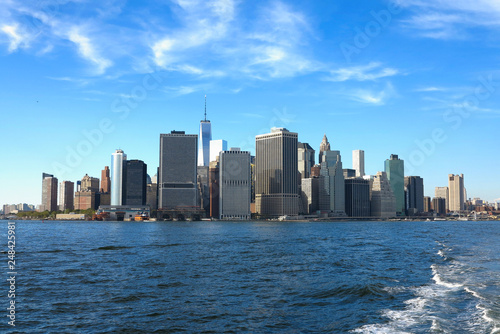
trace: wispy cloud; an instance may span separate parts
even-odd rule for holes
[[[70,40],[78,46],[78,51],[83,58],[87,60],[96,65],[96,74],[102,74],[108,67],[112,65],[111,61],[99,55],[94,46],[91,40],[86,36],[82,34],[78,28],[73,28],[68,35],[69,40]]]
[[[350,99],[354,101],[366,104],[376,105],[380,106],[381,105],[385,105],[388,100],[396,95],[395,89],[391,83],[387,83],[385,88],[381,90],[365,89],[361,89],[355,90],[347,94]]]
[[[367,65],[363,66],[349,67],[330,71],[330,76],[324,80],[339,82],[351,80],[362,81],[371,81],[386,77],[394,76],[401,73],[396,69],[387,67],[383,68],[381,63],[376,62],[372,62]]]
[[[413,91],[420,92],[442,92],[447,91],[447,89],[443,87],[439,87],[431,86],[429,87],[425,87],[416,89]]]
[[[9,41],[8,51],[11,53],[18,49],[20,47],[27,47],[28,45],[28,36],[23,35],[19,30],[19,28],[18,24],[14,24],[10,25],[3,25],[0,29],[0,31],[4,33],[8,37]]]
[[[468,37],[467,31],[469,28],[480,27],[497,30],[500,29],[500,2],[496,0],[478,0],[474,1],[462,0],[393,0],[399,5],[413,12],[409,19],[402,20],[403,26],[411,30],[412,32],[417,31],[418,35],[425,37],[437,39],[462,39]]]

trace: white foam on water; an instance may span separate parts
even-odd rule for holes
[[[412,333],[408,331],[411,327],[421,322],[422,317],[424,317],[425,312],[424,308],[426,304],[427,300],[421,297],[417,297],[404,302],[408,306],[403,310],[385,310],[383,315],[390,319],[389,324],[376,324],[366,325],[352,331],[354,333],[371,333],[376,334],[387,333]]]
[[[478,293],[474,291],[468,287],[465,287],[464,290],[472,295],[476,298],[479,299],[484,300],[485,298],[483,297]]]
[[[434,280],[436,284],[447,287],[447,288],[454,289],[462,288],[463,286],[463,284],[454,283],[446,282],[443,280],[437,270],[438,266],[434,264],[432,264],[430,268],[431,268],[433,275],[432,279]]]
[[[438,255],[445,259],[446,261],[447,258],[443,251],[441,250],[439,250],[438,253]]]

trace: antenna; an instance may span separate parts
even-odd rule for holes
[[[204,120],[206,121],[207,120],[206,115],[206,99],[207,97],[205,93],[205,107]]]

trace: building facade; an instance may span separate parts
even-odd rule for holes
[[[320,176],[321,180],[320,200],[320,210],[324,211],[328,211],[336,215],[345,215],[345,190],[344,177],[341,158],[340,151],[330,151],[326,150],[322,152]]]
[[[100,183],[98,178],[91,177],[87,174],[82,178],[81,183],[81,191],[87,191],[98,192],[99,190],[99,183]]]
[[[139,205],[137,206],[142,206],[146,205],[147,197],[146,190],[147,192],[147,164],[140,160],[127,160],[124,165],[123,176],[123,199],[122,201],[123,205],[132,206]]]
[[[229,151],[224,151],[220,152],[220,164],[219,211],[220,219],[230,220],[233,219],[242,219],[249,220],[251,217],[250,207],[251,199],[251,189],[250,152],[237,149],[232,149]]]
[[[126,161],[127,157],[125,153],[121,149],[117,149],[112,155],[111,166],[111,175],[110,179],[111,183],[111,205],[119,206],[123,204],[123,173],[124,165]]]
[[[74,208],[74,182],[68,181],[63,181],[60,183],[59,200],[59,210],[63,211],[68,210],[73,210]]]
[[[216,161],[219,157],[219,152],[228,150],[227,141],[225,140],[219,139],[217,140],[211,140],[210,143],[210,155],[209,162]]]
[[[407,215],[413,215],[425,212],[424,211],[424,188],[423,179],[418,176],[406,176],[404,179],[405,195],[406,211]]]
[[[449,188],[447,187],[436,187],[435,190],[435,197],[437,198],[441,198],[445,199],[445,208],[448,212],[449,208]]]
[[[391,218],[396,216],[396,200],[390,183],[385,172],[379,172],[370,180],[371,186],[371,190],[370,194],[371,198],[371,216],[375,217],[386,218]]]
[[[346,212],[347,216],[352,217],[368,217],[371,215],[370,196],[370,181],[360,178],[354,177],[356,178],[349,178],[345,179],[345,204]]]
[[[315,214],[319,209],[319,199],[320,177],[313,177],[311,178],[302,178],[301,183],[301,195],[300,197],[302,201],[302,206],[304,210],[303,214]]]
[[[101,181],[100,192],[103,193],[110,193],[111,191],[110,171],[109,167],[107,166],[105,166],[103,170],[101,172]]]
[[[395,208],[397,216],[405,215],[405,205],[404,182],[404,160],[399,159],[397,154],[391,154],[390,159],[385,160],[385,172],[392,188],[394,196],[396,200],[396,204]]]
[[[198,136],[187,134],[183,131],[173,131],[169,134],[160,134],[160,157],[158,179],[158,205],[159,209],[174,209],[178,207],[197,207],[197,170]]]
[[[284,128],[273,128],[270,133],[256,136],[256,164],[255,168],[256,182],[255,186],[256,200],[255,204],[257,213],[264,216],[275,216],[298,215],[298,160],[297,156],[298,134],[290,131]]]
[[[219,194],[220,170],[218,161],[211,161],[209,168],[209,200],[210,206],[209,213],[209,217],[215,218],[219,218]]]
[[[426,213],[430,213],[432,210],[432,202],[430,197],[426,196],[424,196],[424,212]]]
[[[465,194],[464,182],[464,178],[463,174],[457,175],[449,174],[448,179],[449,183],[448,187],[449,191],[449,210],[453,212],[458,212],[464,210],[466,197]]]
[[[57,203],[58,185],[58,179],[51,174],[43,173],[42,176],[42,211],[48,210],[49,211],[57,211],[58,209]]]
[[[206,112],[205,115],[205,119],[200,122],[199,134],[198,141],[199,139],[198,148],[198,166],[204,166],[208,167],[210,160],[210,142],[212,139],[211,125],[210,121],[206,119]]]
[[[298,168],[301,178],[310,178],[311,169],[315,164],[315,150],[307,143],[302,143],[298,142]]]
[[[352,167],[356,172],[356,177],[363,177],[365,174],[364,152],[363,150],[362,150],[353,150],[352,153],[352,163],[353,163]]]
[[[441,216],[445,216],[446,214],[446,206],[445,199],[440,197],[434,197],[432,201],[432,208],[435,214]]]

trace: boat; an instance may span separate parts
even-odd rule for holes
[[[139,213],[135,215],[134,220],[137,221],[144,221],[149,220],[149,215],[147,213],[143,212],[141,213]]]

